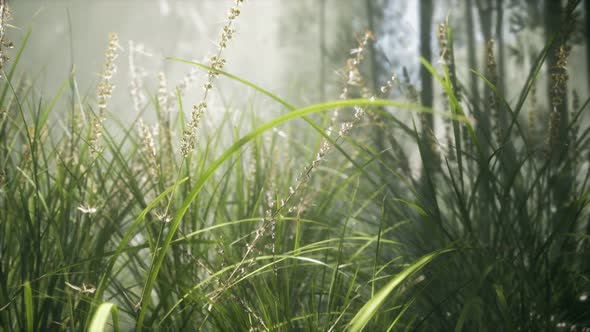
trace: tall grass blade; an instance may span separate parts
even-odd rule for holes
[[[117,306],[112,303],[105,302],[100,305],[97,309],[93,317],[88,330],[90,332],[102,332],[111,330],[108,325],[108,319],[110,315],[112,318],[113,327],[115,332],[119,331],[118,317]]]
[[[378,312],[379,308],[388,297],[398,286],[412,275],[420,270],[438,256],[447,252],[451,251],[451,249],[437,251],[424,256],[416,262],[401,272],[395,277],[361,308],[349,323],[351,332],[357,332],[363,330],[364,328],[374,315]]]
[[[33,315],[34,310],[33,301],[32,291],[30,283],[28,281],[24,283],[24,298],[26,317],[26,327],[28,332],[31,332],[35,330],[34,325],[34,313]]]

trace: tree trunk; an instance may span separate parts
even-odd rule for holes
[[[325,13],[326,5],[326,0],[319,0],[319,41],[320,57],[319,84],[320,102],[325,102],[326,88],[325,68],[326,56],[325,52],[326,50],[326,32],[325,34],[326,26],[326,17]]]
[[[585,0],[585,32],[586,44],[587,68],[587,73],[588,85],[587,89],[590,90],[590,0]]]
[[[432,61],[432,50],[431,43],[433,26],[432,25],[433,4],[432,0],[422,0],[420,3],[420,19],[420,55],[427,61],[431,63]],[[433,103],[433,82],[431,73],[423,66],[420,66],[420,76],[422,84],[422,87],[420,96],[422,104],[427,107],[432,107]],[[433,118],[432,114],[424,114],[426,119],[425,123],[427,127],[422,130],[433,130]]]
[[[490,115],[492,113],[489,101],[492,97],[491,89],[484,84],[484,99],[478,104],[480,107],[478,113],[479,117],[477,117],[478,137],[482,145],[482,149],[486,157],[489,152],[493,139],[491,118]],[[484,4],[482,0],[476,0],[476,4],[480,20],[481,31],[485,42],[487,42],[492,39],[491,22],[491,10],[488,5]],[[485,67],[487,63],[487,53],[484,47],[484,51],[482,55],[483,62],[483,67]]]
[[[467,0],[465,6],[465,13],[467,29],[466,28],[467,36],[468,60],[468,65],[470,69],[477,70],[477,60],[475,36],[475,29],[473,15],[473,7],[472,0]],[[480,99],[479,88],[479,80],[476,75],[472,74],[470,77],[470,92],[472,97],[473,103],[475,109],[474,111],[477,115],[479,106]]]
[[[504,17],[503,8],[503,0],[496,0],[496,29],[497,51],[497,67],[498,73],[497,88],[501,95],[505,97],[505,67],[504,46],[503,21]]]
[[[378,77],[378,73],[379,69],[377,61],[376,56],[375,50],[373,42],[369,42],[368,46],[369,56],[371,75],[371,80],[370,84],[373,91],[374,95],[379,95],[379,91],[376,90],[379,88]],[[365,0],[368,29],[373,33],[376,34],[375,17],[375,12],[373,6],[373,0]],[[379,151],[385,150],[385,136],[383,127],[379,126],[375,126],[375,135],[376,145]]]
[[[375,50],[374,43],[370,42],[368,46],[369,53],[370,57],[371,79],[371,89],[375,90],[375,94],[379,94],[376,90],[379,86],[379,65],[376,56]],[[373,0],[366,0],[366,12],[367,18],[368,28],[372,33],[377,34],[375,23],[375,12],[373,4]]]
[[[560,158],[559,151],[566,151],[568,144],[568,112],[567,81],[562,84],[559,89],[555,89],[555,85],[560,85],[553,76],[557,75],[566,70],[558,65],[558,54],[561,46],[565,47],[567,42],[566,37],[561,33],[563,10],[560,1],[545,0],[545,35],[547,44],[554,41],[547,57],[547,69],[548,79],[547,94],[550,98],[549,103],[552,114],[550,126],[552,129],[550,145],[547,147],[555,162],[558,162]]]

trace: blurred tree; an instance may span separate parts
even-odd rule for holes
[[[498,73],[497,88],[501,95],[505,96],[505,85],[504,81],[506,76],[504,50],[505,50],[504,37],[504,0],[496,0],[496,28],[497,50],[498,56],[497,65]]]
[[[319,67],[320,74],[319,85],[320,97],[320,101],[325,101],[326,95],[326,76],[325,78],[326,70],[326,53],[325,55],[326,47],[326,0],[320,0],[318,4],[319,4],[319,38],[320,60],[320,69]]]
[[[551,78],[556,69],[557,71],[558,53],[561,46],[565,47],[566,37],[562,32],[562,19],[563,11],[561,1],[549,0],[545,0],[545,17],[544,17],[546,44],[553,42],[551,50],[548,55],[547,62],[548,77]],[[548,79],[547,95],[556,98],[560,98],[561,102],[554,105],[555,109],[553,110],[559,114],[559,142],[563,142],[566,146],[567,136],[566,138],[568,118],[567,109],[567,93],[562,93],[557,97],[553,92],[553,79]]]
[[[419,9],[420,40],[419,53],[427,62],[432,63],[432,33],[435,27],[433,25],[433,13],[434,5],[432,0],[425,0],[420,2]],[[424,160],[424,167],[428,167],[432,168],[439,163],[435,159],[433,147],[434,143],[434,121],[432,113],[421,113],[422,138],[425,143],[424,156],[426,160]],[[420,96],[420,101],[422,105],[431,108],[433,107],[433,79],[431,74],[425,66],[420,65],[419,69],[421,85]],[[421,183],[426,186],[427,179],[422,178]],[[427,173],[424,171],[422,177]]]
[[[585,39],[586,51],[586,57],[587,71],[588,89],[590,89],[590,0],[585,0],[585,33],[584,33],[586,40]]]
[[[340,76],[330,74],[344,67],[346,59],[350,56],[349,50],[357,45],[356,37],[362,34],[364,30],[373,27],[373,31],[378,38],[381,30],[386,1],[382,0],[355,1],[351,0],[322,0],[318,1],[302,0],[303,1],[281,3],[283,15],[279,35],[286,45],[298,45],[297,49],[292,49],[293,57],[300,63],[299,80],[307,86],[318,86],[317,92],[320,99],[329,99],[337,97],[342,84]],[[368,83],[372,86],[380,80],[382,58],[376,52],[370,51],[370,57],[363,67]],[[320,49],[314,52],[308,50],[316,48]]]
[[[431,43],[432,39],[432,32],[434,28],[433,23],[433,0],[422,0],[420,4],[420,54],[425,60],[431,63],[432,61],[432,47]],[[422,104],[428,107],[432,107],[433,103],[433,85],[432,76],[424,66],[420,66],[420,77],[422,85],[421,94],[420,96]],[[433,119],[432,114],[425,114],[426,119],[425,124],[428,125],[426,129],[433,130]]]

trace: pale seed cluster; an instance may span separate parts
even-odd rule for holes
[[[225,60],[221,56],[222,51],[227,47],[228,43],[232,38],[235,32],[234,23],[237,18],[240,14],[240,6],[244,0],[235,0],[235,5],[229,11],[226,24],[222,28],[220,39],[218,45],[218,51],[216,55],[209,58],[209,66],[213,69],[208,72],[206,81],[203,85],[204,93],[199,104],[194,106],[191,115],[185,130],[184,130],[180,148],[183,158],[187,158],[191,154],[195,147],[196,133],[202,115],[207,108],[207,99],[209,92],[213,87],[213,81],[220,74],[216,71],[222,70],[225,64]]]
[[[172,132],[170,122],[170,115],[175,109],[175,94],[168,91],[166,76],[163,72],[159,72],[159,87],[157,95],[158,104],[161,112],[158,112],[158,125],[161,130],[160,144],[163,149],[162,154],[163,155],[161,167],[165,169],[171,169],[172,165],[171,161],[174,159],[172,142]],[[167,176],[167,173],[163,174]]]
[[[440,61],[447,66],[450,80],[452,84],[455,96],[457,99],[461,99],[460,95],[460,91],[455,74],[455,62],[453,50],[451,46],[449,46],[448,39],[449,26],[448,23],[448,19],[444,22],[439,24],[437,31],[437,37],[439,42],[440,54]]]
[[[108,101],[111,97],[114,86],[111,81],[113,76],[116,72],[116,66],[114,62],[118,55],[117,52],[119,48],[119,41],[118,37],[116,33],[109,33],[109,44],[107,49],[105,53],[105,61],[101,77],[101,80],[98,85],[98,95],[99,101],[98,106],[100,111],[104,112],[106,109]]]
[[[450,62],[450,50],[448,46],[447,34],[448,32],[448,27],[446,23],[440,23],[437,28],[437,37],[439,44],[439,50],[440,62],[448,67],[448,65]],[[451,125],[448,120],[445,124],[445,136],[447,140],[446,144],[449,151],[447,151],[447,155],[450,160],[452,160],[454,156],[450,151],[450,147],[453,146],[453,141],[451,133]],[[445,91],[443,93],[443,100],[448,108],[448,103]]]
[[[447,36],[448,30],[448,26],[444,23],[440,23],[437,27],[437,37],[439,44],[439,55],[443,63],[446,63],[450,62],[450,52],[448,46]]]
[[[177,90],[180,95],[184,95],[186,91],[193,83],[197,77],[198,71],[195,69],[191,69],[190,72],[185,75],[181,81],[176,87]]]
[[[5,0],[0,0],[0,78],[4,77],[3,76],[3,72],[4,66],[9,60],[9,58],[6,53],[6,49],[10,49],[14,47],[14,44],[6,38],[5,31],[6,22],[10,21],[12,18],[12,14]]]
[[[371,31],[366,31],[362,38],[358,39],[358,46],[350,51],[351,57],[347,59],[344,71],[345,82],[339,97],[344,100],[349,99],[350,87],[357,87],[361,89],[364,98],[371,98],[368,90],[360,72],[359,67],[364,58],[368,44],[375,41],[375,38]],[[310,165],[308,165],[304,171],[301,180],[297,180],[297,184],[288,197],[287,201],[306,184],[311,176],[312,171],[317,168],[322,161],[331,150],[332,145],[328,140],[323,138],[315,158]],[[360,121],[365,114],[365,109],[359,106],[354,106],[354,117],[352,121],[345,121],[340,124],[335,141],[339,140],[346,136],[354,126],[356,122]],[[341,110],[335,109],[326,132],[331,137],[338,121],[338,117]]]
[[[411,103],[418,104],[418,94],[417,90],[410,80],[407,70],[404,68],[402,75],[403,81],[399,80],[395,74],[379,88],[380,98],[386,97],[393,88],[396,87],[400,90]],[[396,137],[397,135],[393,132],[387,132],[388,138],[391,143],[391,148],[393,152],[393,155],[398,156],[399,168],[406,174],[412,174],[406,153]],[[427,133],[427,137],[430,149],[434,160],[439,160],[438,150],[439,146],[433,131],[430,129]],[[378,126],[382,126],[383,124],[376,113],[368,113],[372,121]],[[427,128],[426,117],[422,113],[420,119],[422,128]]]
[[[160,109],[165,113],[171,113],[173,110],[173,102],[174,96],[168,92],[168,85],[166,76],[164,72],[158,72],[158,80],[159,84],[157,94],[157,98]]]
[[[154,136],[152,132],[148,126],[144,123],[143,119],[139,119],[139,134],[142,141],[142,151],[149,163],[149,169],[150,175],[156,178],[159,176],[160,171],[157,160],[157,153],[154,140]]]
[[[497,64],[494,53],[495,41],[494,39],[490,39],[486,44],[486,75],[491,84],[496,85],[498,80],[497,68]],[[500,111],[498,105],[497,97],[492,93],[490,96],[488,101],[490,110],[493,116],[494,124],[493,128],[497,139],[499,141],[503,138],[503,129],[500,122]]]
[[[102,135],[101,128],[105,117],[108,100],[111,98],[114,87],[111,80],[116,71],[115,59],[117,58],[117,52],[119,48],[119,40],[116,33],[109,33],[109,42],[108,47],[105,53],[105,60],[97,90],[98,98],[98,113],[94,118],[92,122],[91,134],[89,140],[89,146],[93,155],[97,155],[102,151],[102,147],[100,147],[98,141]]]
[[[559,110],[564,101],[564,97],[567,92],[567,82],[569,77],[567,71],[567,58],[570,52],[570,47],[565,44],[561,44],[556,53],[557,59],[556,63],[551,68],[551,72],[550,79],[551,83],[550,94],[552,110],[550,113],[549,126],[549,133],[547,151],[547,159],[555,147],[559,140],[559,133],[561,120],[561,116]]]
[[[560,138],[560,125],[562,121],[560,111],[567,95],[567,85],[569,78],[567,70],[568,58],[571,51],[571,47],[568,42],[573,32],[576,21],[574,17],[567,20],[564,19],[562,29],[559,36],[560,43],[554,51],[555,61],[551,66],[550,71],[550,100],[552,108],[549,121],[549,136],[547,139],[546,154],[546,158],[549,158],[559,142]],[[572,11],[575,6],[575,1],[568,1],[565,12]],[[560,143],[567,145],[567,142]]]
[[[375,38],[371,31],[366,31],[362,38],[358,39],[358,47],[350,51],[351,57],[346,61],[345,72],[344,76],[346,79],[340,95],[340,99],[348,99],[351,87],[357,87],[361,92],[362,97],[371,100],[376,98],[367,87],[365,82],[360,72],[359,67],[364,58],[369,42],[375,42]],[[320,144],[320,148],[311,164],[304,170],[302,179],[297,181],[297,186],[291,190],[287,201],[306,184],[310,177],[313,170],[317,168],[331,150],[333,146],[330,141],[324,138]],[[352,120],[339,123],[337,135],[333,138],[336,143],[340,142],[353,129],[356,124],[362,120],[366,113],[366,108],[359,106],[353,106],[354,114]],[[326,133],[331,136],[338,120],[340,109],[335,109]],[[393,86],[394,76],[377,90],[387,94]],[[294,208],[291,208],[288,212],[292,212]]]
[[[202,116],[204,112],[207,108],[206,102],[202,101],[198,105],[194,105],[190,120],[188,124],[186,129],[184,130],[181,145],[181,152],[183,157],[186,158],[191,154],[195,147],[196,131],[200,122]]]
[[[550,89],[551,103],[552,107],[555,108],[559,107],[563,102],[563,97],[567,91],[567,82],[569,78],[567,71],[567,59],[571,51],[571,47],[566,44],[562,44],[558,49],[556,53],[557,57],[556,63],[552,66],[551,71],[551,91]]]
[[[129,41],[129,52],[128,59],[130,76],[130,92],[132,99],[135,111],[140,112],[142,108],[145,104],[147,100],[146,96],[143,92],[143,79],[146,75],[145,71],[141,70],[135,63],[137,53],[144,53],[143,48],[141,44],[136,45],[133,41]]]
[[[350,51],[351,57],[346,62],[344,73],[345,81],[339,98],[345,100],[349,98],[350,88],[357,87],[361,89],[364,98],[369,98],[370,94],[366,88],[366,83],[363,79],[359,69],[360,63],[363,61],[367,47],[369,42],[374,42],[375,38],[371,31],[366,31],[362,38],[358,39],[358,47],[353,49]],[[338,121],[339,114],[342,109],[335,109],[326,132],[331,135],[334,130],[335,125]],[[338,136],[345,136],[353,126],[353,124],[349,122],[345,122],[340,125]],[[316,160],[321,159],[329,152],[328,142],[324,140],[321,145]],[[360,120],[365,113],[363,108],[356,106],[354,116],[355,121]]]
[[[453,73],[452,68],[453,63],[452,55],[452,51],[448,44],[448,22],[443,22],[438,25],[437,32],[437,37],[439,44],[439,48],[440,62],[447,67],[450,76]],[[445,122],[445,133],[447,149],[446,153],[449,160],[455,160],[455,155],[451,151],[451,147],[454,146],[454,142],[453,137],[454,137],[451,133],[451,120]],[[447,109],[449,107],[447,98],[447,94],[443,91],[443,100]]]

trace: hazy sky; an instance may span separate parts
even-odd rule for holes
[[[115,78],[116,87],[112,103],[116,105],[129,105],[128,44],[130,40],[143,45],[150,56],[138,56],[137,64],[146,69],[145,85],[156,91],[158,70],[167,73],[170,88],[174,87],[192,67],[164,59],[170,57],[202,61],[215,52],[217,41],[229,7],[233,4],[233,0],[21,0],[12,2],[15,20],[9,34],[18,43],[30,25],[33,31],[20,67],[49,95],[54,94],[67,77],[73,62],[81,91],[92,95],[103,62],[108,32],[118,32],[121,48],[117,64],[120,70]],[[237,22],[237,31],[224,55],[227,60],[227,71],[255,83],[282,96],[294,94],[293,83],[302,76],[312,93],[317,86],[319,60],[317,20],[313,17],[306,23],[294,25],[301,18],[286,12],[281,0],[251,0],[245,2]],[[386,22],[394,33],[389,36],[378,35],[378,47],[392,62],[392,69],[399,74],[403,65],[409,68],[413,79],[417,81],[418,55],[418,1],[407,1],[388,9],[391,15]],[[433,28],[448,15],[451,25],[461,25],[462,12],[445,7],[437,0]],[[243,96],[247,88],[223,79],[221,92],[227,96]],[[470,75],[461,43],[457,42],[457,67],[460,78],[464,79]],[[522,32],[519,37],[527,43],[538,44],[532,51],[538,53],[543,44],[542,32]],[[580,55],[584,47],[575,47],[569,61],[575,67],[585,66]],[[357,0],[328,0],[329,16],[337,15],[336,6]],[[200,97],[200,84],[204,81],[202,77],[196,80],[197,87],[187,95],[187,104]],[[309,7],[306,13],[312,16],[316,14],[316,0],[299,0],[302,7]],[[295,33],[299,35],[295,43],[292,36],[282,35],[285,25],[301,27]],[[583,91],[587,80],[584,75],[570,75],[575,83]],[[507,70],[508,80],[518,82],[523,80],[522,72]],[[325,73],[330,76],[342,64],[332,64]],[[333,35],[338,34],[338,26],[333,24],[328,28]],[[433,39],[435,65],[438,48]],[[515,39],[507,33],[506,41],[511,44]],[[362,22],[363,12],[348,14],[358,16]],[[355,45],[340,45],[344,50]],[[359,30],[367,24],[361,22]],[[336,94],[327,98],[338,98]],[[456,38],[465,38],[458,34]]]
[[[76,77],[82,94],[92,95],[102,65],[109,32],[116,32],[119,36],[121,46],[117,60],[118,72],[114,79],[116,87],[111,104],[129,107],[128,41],[143,44],[147,55],[138,55],[137,64],[146,70],[145,84],[156,92],[158,71],[164,71],[168,77],[169,88],[173,88],[191,70],[191,66],[170,61],[164,58],[171,57],[201,61],[214,54],[219,34],[233,0],[180,1],[156,0],[103,0],[99,1],[49,0],[28,0],[24,1],[13,1],[12,7],[15,19],[11,23],[18,28],[10,32],[18,44],[28,27],[32,26],[32,33],[20,66],[49,95],[54,94],[67,77],[73,61],[75,67]],[[236,24],[237,31],[224,55],[227,60],[227,71],[278,92],[289,86],[282,78],[284,71],[289,69],[285,64],[277,34],[281,8],[275,0],[247,1]],[[187,94],[187,104],[201,96],[201,85],[204,80],[202,76],[197,78],[194,90]],[[224,79],[222,91],[229,95],[245,89],[243,87]]]

